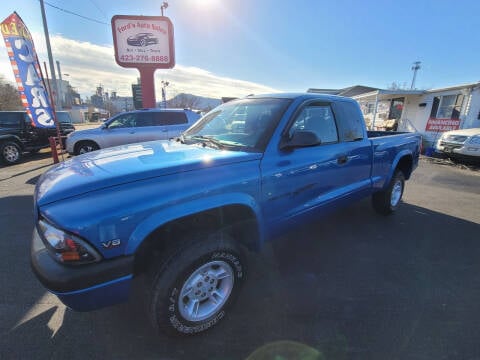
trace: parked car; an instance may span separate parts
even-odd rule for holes
[[[131,36],[127,38],[127,44],[133,46],[145,46],[158,43],[158,38],[155,37],[154,34],[150,33],[138,33],[137,35]]]
[[[436,151],[444,154],[451,158],[471,162],[480,162],[480,128],[472,128],[468,129],[464,129],[445,132],[436,143]]]
[[[162,140],[177,137],[185,130],[196,122],[200,117],[200,115],[188,109],[162,109],[154,108],[125,112],[117,115],[104,122],[100,127],[92,129],[77,131],[73,132],[66,140],[66,148],[69,154],[77,155],[96,150],[114,146],[145,141]]]
[[[41,149],[49,146],[49,142],[48,137],[57,137],[57,132],[56,128],[41,128],[33,126],[30,118],[25,111],[0,111],[0,160],[7,165],[11,165],[20,162],[23,154],[28,152],[35,153]],[[65,111],[57,111],[57,120],[59,121],[61,136],[66,136],[75,130],[69,113]]]
[[[171,334],[195,334],[207,330],[225,318],[244,281],[248,267],[243,250],[260,250],[265,242],[317,219],[331,210],[371,195],[374,209],[381,214],[390,215],[400,206],[405,184],[418,164],[422,136],[413,133],[367,132],[360,107],[354,99],[318,94],[273,94],[230,101],[209,112],[174,141],[159,141],[121,146],[81,155],[51,168],[37,181],[34,199],[35,228],[32,242],[31,261],[34,272],[42,283],[72,309],[86,311],[125,301],[133,289],[132,283],[137,276],[146,280],[145,297],[151,321],[156,328]]]

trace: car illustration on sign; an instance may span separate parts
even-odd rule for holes
[[[151,33],[139,33],[135,35],[127,38],[127,44],[133,46],[146,46],[158,43],[158,39]]]

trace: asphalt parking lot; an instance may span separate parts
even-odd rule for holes
[[[32,274],[29,263],[29,246],[32,227],[32,197],[35,181],[52,164],[48,152],[42,152],[16,166],[0,168],[0,359],[11,359],[260,359],[480,359],[480,172],[437,164],[423,159],[407,186],[404,202],[396,215],[385,218],[374,213],[368,200],[336,212],[316,223],[275,240],[262,253],[249,255],[249,280],[229,317],[213,330],[196,337],[174,339],[155,334],[144,315],[140,291],[128,303],[88,313],[77,313],[65,308],[56,298],[46,292]]]

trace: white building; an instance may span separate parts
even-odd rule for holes
[[[467,84],[428,90],[378,90],[353,96],[351,97],[359,102],[365,117],[367,125],[370,129],[392,129],[400,131],[412,131],[421,133],[429,146],[445,131],[459,129],[480,127],[480,82]]]

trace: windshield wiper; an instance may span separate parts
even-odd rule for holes
[[[175,138],[175,139],[176,142],[180,142],[182,144],[186,144],[184,137],[184,136],[182,133],[179,137]]]
[[[217,149],[222,149],[225,145],[220,141],[214,138],[201,135],[195,135],[190,137],[189,136],[188,140],[195,140],[201,142],[204,147],[208,145]]]

